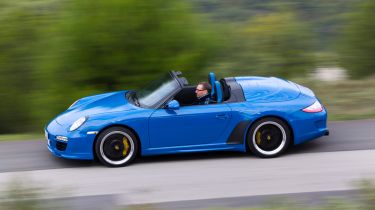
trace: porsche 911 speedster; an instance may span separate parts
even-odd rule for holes
[[[324,107],[311,90],[290,81],[273,77],[257,77],[253,76],[231,77],[216,80],[214,73],[210,73],[208,81],[212,88],[210,95],[213,102],[205,105],[193,105],[196,100],[195,87],[190,85],[180,72],[171,71],[141,90],[120,91],[85,97],[76,101],[64,112],[51,121],[45,128],[45,132],[50,152],[59,157],[74,159],[98,159],[107,166],[123,166],[128,164],[138,155],[146,156],[151,155],[211,151],[229,151],[250,152],[257,156],[266,158],[275,157],[281,154],[291,145],[296,145],[328,134],[327,123],[327,113]]]

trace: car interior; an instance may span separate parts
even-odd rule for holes
[[[214,103],[219,103],[226,102],[230,97],[230,86],[226,83],[225,79],[220,79],[218,82],[216,79],[215,74],[211,72],[208,76],[208,81],[212,88],[210,93],[212,101],[214,101]],[[196,100],[197,100],[195,90],[196,90],[196,86],[192,86],[188,84],[187,80],[184,78],[179,78],[184,81],[182,90],[174,97],[174,100],[177,100],[180,104],[182,106],[189,106],[193,105]]]

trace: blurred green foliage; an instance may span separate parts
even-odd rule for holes
[[[37,67],[35,61],[37,60],[36,55],[40,46],[37,43],[40,38],[38,35],[38,13],[34,10],[38,4],[24,3],[19,2],[15,3],[8,0],[2,0],[0,7],[0,86],[0,96],[1,100],[0,107],[0,118],[1,116],[0,133],[20,131],[26,129],[30,129],[29,125],[34,121],[32,117],[31,96],[35,80],[33,74]],[[20,128],[15,126],[21,122],[25,125]]]
[[[268,75],[286,77],[304,76],[322,62],[333,63],[324,58],[316,59],[316,55],[331,55],[337,60],[341,60],[354,77],[358,77],[374,73],[374,62],[372,58],[375,50],[373,39],[374,26],[373,15],[374,3],[370,0],[327,1],[319,0],[300,2],[285,0],[278,1],[240,0],[231,1],[217,0],[161,0],[147,1],[125,0],[33,0],[0,0],[0,133],[15,133],[39,130],[51,119],[64,110],[78,98],[104,92],[125,89],[135,89],[156,78],[161,74],[170,70],[181,70],[193,85],[206,76],[209,71],[214,71],[221,77],[240,75]],[[340,47],[338,54],[333,47],[337,40]]]
[[[125,1],[119,0],[97,1],[88,0],[76,1],[65,0],[58,2],[59,6],[56,12],[50,16],[55,17],[50,21],[43,34],[44,45],[48,47],[44,51],[39,69],[42,77],[46,72],[53,72],[43,85],[35,98],[44,98],[40,101],[36,101],[35,108],[40,107],[47,103],[55,113],[64,109],[76,99],[99,92],[111,91],[123,89],[132,89],[143,85],[145,81],[149,81],[164,72],[173,69],[181,69],[198,70],[205,66],[215,52],[212,43],[216,36],[208,28],[203,26],[198,15],[194,14],[191,7],[183,1],[168,0],[142,1],[131,0]],[[52,115],[49,113],[38,113],[41,122]],[[46,102],[44,96],[51,96],[50,101]]]
[[[198,71],[208,65],[208,61],[216,54],[215,34],[200,15],[195,13],[190,5],[184,1],[167,0],[143,1],[130,0],[126,1],[118,0],[98,1],[87,0],[77,1],[70,0],[54,1],[45,0],[36,2],[22,1],[4,1],[2,6],[0,22],[0,72],[1,76],[0,89],[2,101],[0,109],[2,121],[0,125],[0,133],[28,131],[33,128],[41,128],[49,119],[65,109],[78,98],[85,96],[107,91],[136,88],[153,79],[163,72],[174,69],[186,69],[192,71]]]
[[[250,73],[254,75],[280,76],[286,78],[298,75],[304,75],[314,68],[311,31],[307,25],[300,22],[294,12],[287,11],[285,12],[276,12],[265,15],[257,15],[244,24],[240,29],[236,30],[237,35],[232,45],[231,54],[227,56],[223,59],[225,68],[233,75],[243,74],[245,75]]]
[[[367,0],[359,3],[353,12],[349,13],[346,18],[347,24],[343,28],[343,34],[340,47],[341,59],[343,64],[349,71],[350,75],[354,78],[361,78],[366,77],[375,73],[375,58],[374,60],[375,52],[375,14],[375,1],[371,0]]]

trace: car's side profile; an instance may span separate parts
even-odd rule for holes
[[[77,101],[47,125],[45,131],[49,149],[55,156],[74,159],[92,159],[96,157],[104,164],[108,166],[123,166],[130,163],[137,155],[151,155],[192,152],[229,150],[244,152],[249,151],[260,157],[275,157],[283,153],[292,144],[296,145],[328,134],[328,130],[326,126],[327,112],[311,90],[289,81],[271,77],[240,77],[224,78],[218,81],[212,72],[209,76],[209,82],[212,86],[211,97],[214,102],[206,105],[193,105],[196,99],[195,92],[195,86],[190,86],[185,78],[181,77],[181,73],[172,71],[167,74],[159,80],[138,91],[121,91],[85,97]]]

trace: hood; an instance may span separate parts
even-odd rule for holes
[[[273,77],[236,77],[236,82],[243,88],[244,96],[246,101],[263,103],[270,102],[278,102],[292,100],[296,98],[300,95],[300,91],[296,84],[289,81]]]
[[[135,109],[133,105],[129,104],[125,96],[127,91],[120,91],[118,92],[114,92],[97,95],[87,97],[80,99],[76,102],[67,110],[61,114],[56,118],[56,122],[61,125],[65,126],[66,125],[71,125],[75,121],[81,117],[99,114],[113,112],[117,112],[130,110]]]

